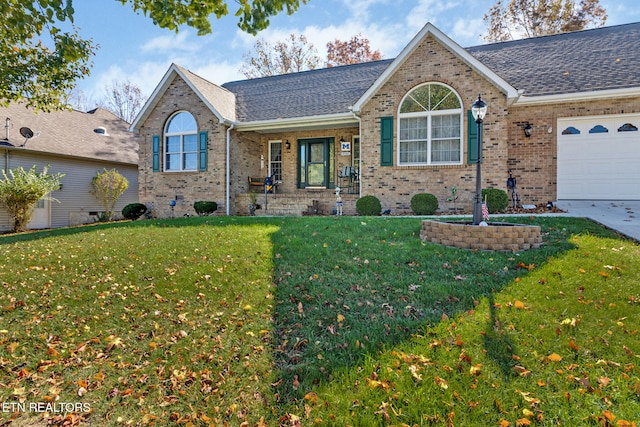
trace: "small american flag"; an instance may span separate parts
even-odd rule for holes
[[[484,220],[487,221],[489,220],[489,213],[488,208],[486,202],[486,198],[484,203],[482,203],[482,215]]]

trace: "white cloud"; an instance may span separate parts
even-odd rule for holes
[[[462,4],[457,1],[423,0],[419,0],[417,5],[409,11],[409,12],[406,16],[406,21],[409,27],[416,32],[420,30],[428,22],[430,22],[439,28],[445,24],[442,19],[447,12],[457,8]]]
[[[469,47],[485,43],[481,33],[485,33],[486,29],[482,18],[468,20],[464,19],[457,19],[454,24],[451,31],[448,35],[455,41],[463,47]]]
[[[191,35],[191,31],[185,30],[176,34],[164,35],[152,38],[140,46],[140,50],[144,53],[149,54],[154,54],[174,51],[189,52],[193,52],[199,50],[202,46],[202,42],[207,41],[203,37],[196,42]]]

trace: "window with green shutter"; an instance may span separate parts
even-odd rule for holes
[[[167,123],[164,131],[163,150],[163,171],[168,172],[193,171],[199,170],[199,158],[201,154],[200,148],[202,136],[198,134],[196,121],[193,115],[185,111],[180,111],[173,115]]]
[[[380,130],[381,140],[380,144],[381,160],[380,166],[393,166],[393,124],[394,120],[393,116],[389,116],[385,117],[381,117],[380,122]]]

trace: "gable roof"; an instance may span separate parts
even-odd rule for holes
[[[12,103],[7,107],[0,108],[0,113],[6,117],[4,132],[0,132],[0,145],[12,149],[33,151],[61,155],[124,163],[138,164],[138,143],[136,135],[128,131],[128,124],[110,112],[99,108],[85,113],[75,110],[65,110],[49,112],[36,112],[20,103]],[[34,136],[27,140],[19,133],[22,127],[31,129]],[[95,130],[101,128],[105,130],[106,134],[98,134]]]
[[[433,37],[447,48],[451,52],[468,65],[491,82],[506,95],[508,103],[515,101],[518,96],[518,92],[515,88],[496,73],[460,46],[430,23],[427,23],[422,29],[401,52],[375,82],[360,98],[353,107],[354,111],[359,111],[362,107],[396,71],[410,56],[419,46],[424,39],[429,36]]]
[[[586,93],[634,88],[640,88],[640,22],[527,39],[478,46],[467,49],[471,54],[517,88],[524,90],[523,98]]]
[[[142,124],[151,113],[160,100],[162,95],[173,81],[177,77],[181,78],[208,107],[218,119],[221,122],[230,124],[236,121],[236,101],[235,97],[232,93],[221,87],[174,63],[169,68],[156,88],[134,120],[130,128],[133,131],[137,131]]]

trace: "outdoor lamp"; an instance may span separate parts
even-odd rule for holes
[[[473,116],[476,121],[476,123],[482,123],[483,120],[486,114],[487,109],[487,105],[485,101],[482,100],[481,95],[478,95],[478,99],[476,100],[472,106],[472,112]]]
[[[287,139],[285,143],[285,146],[287,150],[290,150],[291,146],[291,144],[288,139]]]
[[[531,124],[527,123],[523,128],[524,133],[526,137],[531,137],[532,133],[532,128]]]
[[[483,120],[486,114],[487,108],[487,104],[482,99],[480,94],[472,106],[472,113],[477,125],[477,150],[476,173],[476,190],[474,203],[473,220],[473,225],[479,225],[482,221],[482,198],[481,175],[482,151],[482,128]]]

